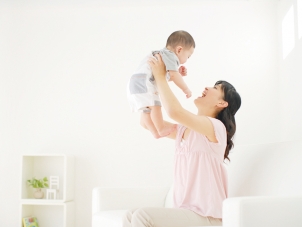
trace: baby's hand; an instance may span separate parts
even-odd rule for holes
[[[185,66],[180,66],[179,71],[179,72],[182,76],[186,76],[187,74],[187,70]]]
[[[187,90],[184,90],[185,95],[186,93],[186,98],[190,98],[192,95],[192,93],[190,89],[185,89]]]

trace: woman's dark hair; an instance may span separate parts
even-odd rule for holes
[[[227,103],[228,101],[228,106],[225,108],[218,114],[217,119],[219,119],[225,125],[227,133],[227,145],[225,150],[224,159],[228,159],[230,161],[229,157],[228,156],[230,151],[233,147],[234,145],[232,139],[236,131],[236,128],[235,115],[241,105],[241,98],[240,96],[233,86],[229,83],[225,81],[220,80],[215,83],[215,85],[221,85],[221,88],[224,94],[223,100],[224,99]]]

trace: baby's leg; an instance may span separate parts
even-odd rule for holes
[[[160,136],[151,119],[150,112],[143,112],[141,115],[141,117],[140,124],[145,128],[151,132],[156,139],[160,138]]]
[[[168,135],[176,129],[176,125],[170,126],[169,127],[165,126],[162,114],[161,107],[162,106],[152,106],[148,107],[151,109],[151,118],[154,125],[158,132],[161,137],[164,137]]]

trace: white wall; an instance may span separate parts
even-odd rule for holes
[[[297,140],[302,138],[302,131],[301,122],[302,110],[301,106],[302,100],[302,91],[301,87],[302,83],[302,0],[282,0],[278,6],[278,24],[279,50],[280,88],[280,117],[281,123],[280,138],[285,141],[290,140]]]
[[[94,2],[70,4],[56,3],[34,3],[0,3],[0,131],[0,169],[1,189],[0,198],[1,210],[0,214],[2,226],[18,226],[19,221],[20,159],[22,153],[61,153],[74,154],[76,158],[76,227],[91,225],[91,191],[94,186],[147,186],[168,185],[172,182],[173,152],[173,141],[166,139],[154,140],[150,134],[139,126],[139,115],[130,113],[126,97],[126,82],[142,57],[152,50],[164,47],[168,35],[175,30],[184,29],[192,34],[196,42],[196,51],[187,63],[189,76],[185,79],[193,92],[193,98],[188,100],[172,85],[173,89],[185,107],[194,112],[193,99],[200,95],[205,86],[212,86],[218,80],[223,79],[229,81],[236,87],[242,98],[242,106],[237,115],[237,127],[236,144],[247,144],[279,141],[279,89],[278,72],[277,5],[276,1],[194,1],[184,4],[179,1],[172,7],[168,1],[163,3],[118,4],[106,2],[102,4]]]

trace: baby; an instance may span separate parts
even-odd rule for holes
[[[141,120],[141,124],[151,132],[155,138],[165,137],[166,136],[176,129],[176,125],[168,127],[165,126],[161,110],[161,104],[155,80],[150,67],[148,63],[148,59],[156,54],[160,54],[166,67],[167,73],[166,78],[168,81],[172,81],[185,93],[187,98],[191,97],[191,92],[181,76],[186,76],[187,72],[186,68],[180,65],[185,63],[189,57],[193,54],[195,46],[194,40],[188,32],[179,30],[172,33],[167,40],[166,47],[158,51],[154,51],[143,59],[139,66],[131,77],[128,83],[128,99],[132,112],[142,111]]]

